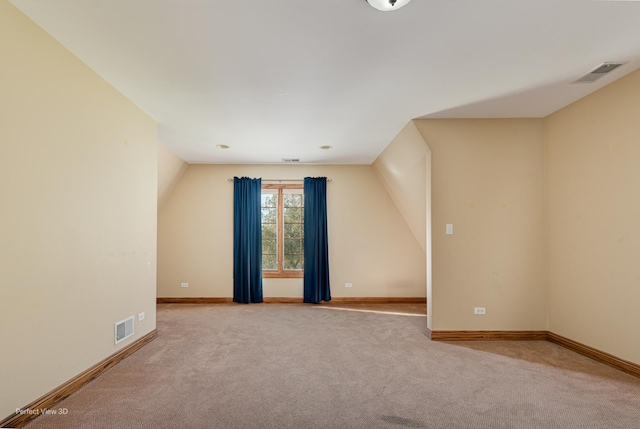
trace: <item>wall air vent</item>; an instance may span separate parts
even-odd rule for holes
[[[115,324],[115,345],[122,341],[130,337],[134,334],[134,318],[135,317],[131,316]]]
[[[283,157],[282,162],[287,163],[296,163],[300,162],[300,159],[294,158],[284,158]]]
[[[626,63],[620,62],[607,62],[600,65],[591,71],[574,82],[572,83],[591,83],[605,76],[612,71]]]

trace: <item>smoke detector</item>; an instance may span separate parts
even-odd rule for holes
[[[412,0],[366,0],[372,7],[378,10],[386,12],[387,11],[393,11],[399,9],[407,4]]]

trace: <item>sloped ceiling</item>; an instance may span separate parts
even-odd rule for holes
[[[284,158],[299,158],[302,163],[371,163],[413,117],[543,117],[640,67],[640,1],[545,0],[415,0],[398,11],[386,13],[375,10],[363,0],[281,0],[273,3],[262,0],[223,1],[213,0],[11,0],[14,4],[77,56],[159,122],[159,142],[189,163],[279,163]],[[604,61],[623,61],[627,64],[592,85],[571,83]]]

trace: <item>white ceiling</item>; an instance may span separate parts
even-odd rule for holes
[[[296,158],[309,163],[371,163],[412,117],[543,117],[640,67],[640,1],[546,0],[415,0],[396,12],[379,12],[360,0],[11,0],[15,5],[104,78],[159,122],[159,142],[190,163],[280,163],[282,158]],[[629,62],[592,85],[571,83],[603,62],[621,60]],[[230,145],[230,150],[217,149],[218,144]],[[318,149],[323,145],[333,146],[331,150]]]

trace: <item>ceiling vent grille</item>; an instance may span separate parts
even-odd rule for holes
[[[299,163],[300,161],[300,159],[294,158],[284,158],[283,157],[282,162],[287,163]]]
[[[605,76],[609,73],[616,69],[625,63],[619,62],[607,62],[600,65],[590,72],[577,80],[573,83],[591,83]]]

